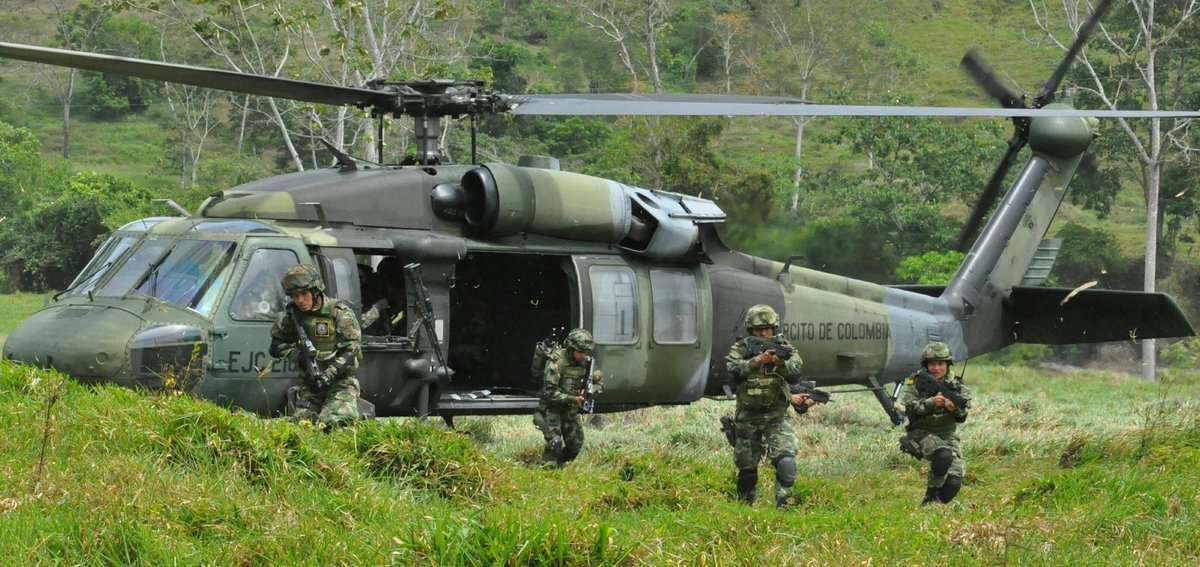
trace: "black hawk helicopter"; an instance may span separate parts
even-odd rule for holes
[[[299,262],[319,266],[331,294],[361,309],[385,297],[390,307],[365,333],[359,381],[380,416],[531,413],[541,384],[528,371],[531,348],[540,338],[574,327],[587,327],[596,337],[598,362],[608,377],[595,411],[610,412],[729,394],[723,355],[744,330],[743,317],[749,305],[768,303],[782,315],[782,331],[803,356],[805,376],[821,385],[864,385],[896,423],[895,392],[884,388],[915,371],[927,341],[946,341],[960,360],[1017,343],[1065,344],[1194,335],[1193,328],[1170,297],[1161,293],[1085,290],[1063,303],[1070,290],[1039,287],[1049,269],[1033,262],[1101,116],[1194,116],[1198,113],[1078,110],[1054,101],[1060,82],[1108,3],[1101,5],[1031,105],[1002,84],[973,51],[962,65],[1002,109],[823,105],[785,97],[608,94],[508,95],[487,91],[480,82],[375,82],[356,88],[0,42],[0,56],[271,97],[368,109],[378,118],[404,115],[414,119],[418,153],[399,165],[367,163],[333,149],[338,164],[328,169],[276,176],[215,193],[192,214],[142,219],[117,230],[64,292],[14,330],[3,347],[5,358],[58,368],[82,381],[162,388],[165,374],[183,374],[193,394],[264,415],[279,415],[287,388],[301,380],[295,362],[270,359],[268,329],[285,302],[278,282],[285,269]],[[885,286],[748,255],[726,247],[715,230],[726,215],[710,200],[560,170],[554,158],[530,156],[514,164],[475,162],[449,164],[436,150],[442,120],[494,113],[533,115],[908,116],[1004,116],[1016,125],[1008,147],[961,237],[967,244],[996,199],[1006,173],[1026,144],[1033,151],[947,286]]]

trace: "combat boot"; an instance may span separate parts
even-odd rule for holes
[[[757,469],[744,469],[738,471],[736,484],[738,499],[747,504],[753,504],[757,496]]]
[[[961,488],[962,484],[962,478],[956,475],[948,476],[944,485],[939,491],[939,500],[943,503],[948,503],[953,500]]]
[[[790,507],[793,503],[790,498],[790,489],[782,486],[776,481],[775,490],[775,501],[777,509],[784,509]]]
[[[939,496],[940,489],[936,487],[927,487],[923,501],[921,502],[921,506],[925,506],[933,503],[937,503],[941,502],[940,495]]]

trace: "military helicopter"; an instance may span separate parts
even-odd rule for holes
[[[1039,246],[1096,131],[1096,116],[1174,116],[1194,113],[1077,110],[1055,101],[1058,85],[1107,3],[1103,4],[1030,106],[1001,83],[973,51],[962,65],[1003,109],[821,105],[790,98],[683,95],[506,95],[487,90],[480,82],[376,82],[355,88],[0,42],[3,57],[195,85],[243,93],[369,109],[376,117],[407,116],[414,118],[418,152],[400,164],[372,164],[335,150],[336,166],[255,181],[215,193],[195,212],[139,220],[117,229],[65,291],[13,331],[4,346],[5,358],[61,369],[79,380],[155,388],[182,380],[194,395],[268,416],[281,414],[287,388],[301,380],[295,362],[270,359],[268,330],[285,301],[278,282],[285,269],[299,262],[319,267],[330,294],[362,310],[387,298],[383,317],[365,329],[361,389],[380,416],[532,413],[541,383],[528,372],[531,349],[538,339],[578,326],[592,330],[607,384],[595,411],[609,412],[730,395],[723,355],[744,331],[743,317],[749,305],[768,303],[782,315],[781,332],[798,347],[806,377],[822,385],[860,385],[873,393],[896,424],[895,391],[886,388],[914,371],[927,341],[946,341],[959,361],[1015,343],[1063,344],[1193,335],[1193,328],[1172,299],[1161,293],[1085,290],[1065,300],[1071,290],[1040,287],[1050,268],[1039,261]],[[442,119],[504,112],[531,115],[809,115],[1006,116],[1016,125],[1009,147],[962,234],[970,253],[947,286],[884,286],[740,253],[724,245],[716,230],[726,214],[710,200],[563,171],[552,157],[527,156],[516,165],[476,162],[451,165],[436,149]],[[1033,153],[976,240],[972,234],[993,204],[1006,173],[1025,144]]]

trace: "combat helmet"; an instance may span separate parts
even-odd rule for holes
[[[591,333],[585,329],[578,328],[571,331],[567,336],[564,342],[564,346],[568,349],[578,351],[590,355],[594,349],[594,339]]]
[[[281,283],[285,293],[290,294],[301,291],[310,290],[316,293],[320,293],[324,291],[325,287],[318,271],[314,267],[301,264],[289,268],[283,277]]]
[[[780,322],[778,314],[771,306],[764,304],[758,304],[749,308],[746,315],[746,330],[750,331],[756,328],[769,327],[778,331]]]
[[[929,343],[922,354],[922,362],[926,363],[930,361],[943,361],[949,363],[953,363],[953,356],[949,347],[945,342],[935,341]]]

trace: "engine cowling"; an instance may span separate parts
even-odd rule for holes
[[[498,164],[486,164],[466,172],[461,181],[463,212],[461,218],[481,237],[494,237],[529,233],[568,239],[612,244],[632,253],[656,259],[679,258],[695,250],[699,241],[698,223],[724,221],[725,215],[713,202],[704,199],[629,186],[609,180],[571,172]]]

